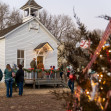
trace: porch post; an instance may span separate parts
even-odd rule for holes
[[[55,74],[55,81],[57,77],[56,76],[56,71]]]
[[[35,89],[35,71],[33,71],[33,89]]]

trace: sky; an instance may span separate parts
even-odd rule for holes
[[[35,0],[39,5],[43,7],[43,9],[47,10],[50,14],[57,15],[62,14],[70,16],[74,21],[73,14],[73,6],[75,10],[75,11],[77,14],[77,15],[80,19],[86,26],[88,30],[92,30],[96,29],[105,30],[106,27],[108,23],[108,21],[101,18],[98,18],[98,16],[102,15],[106,15],[104,14],[111,16],[111,0]],[[0,0],[1,3],[1,1],[9,5],[11,9],[15,8],[18,9],[25,4],[28,0]]]

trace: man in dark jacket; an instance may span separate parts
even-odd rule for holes
[[[30,64],[31,68],[32,68],[36,69],[37,67],[35,59],[36,60],[34,57]]]
[[[24,76],[24,72],[22,68],[22,65],[17,66],[19,67],[19,69],[16,73],[16,78],[15,79],[19,88],[19,95],[22,96],[23,92],[23,88]]]
[[[0,82],[2,80],[3,74],[0,68]]]

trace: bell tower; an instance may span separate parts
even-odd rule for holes
[[[25,22],[35,17],[39,19],[39,11],[42,7],[35,2],[34,0],[28,0],[28,1],[25,5],[20,8],[21,9],[24,11],[23,16],[23,22]]]

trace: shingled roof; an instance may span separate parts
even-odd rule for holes
[[[1,37],[7,34],[8,33],[21,25],[23,24],[21,23],[14,25],[9,27],[2,30],[0,30],[0,37]]]
[[[20,8],[21,9],[22,9],[29,6],[33,6],[33,7],[41,9],[42,7],[39,5],[33,0],[28,0],[28,1],[25,5]]]
[[[43,42],[45,43],[40,43],[34,50],[42,48],[44,45],[48,43],[49,46],[53,49],[51,45],[47,42]]]

